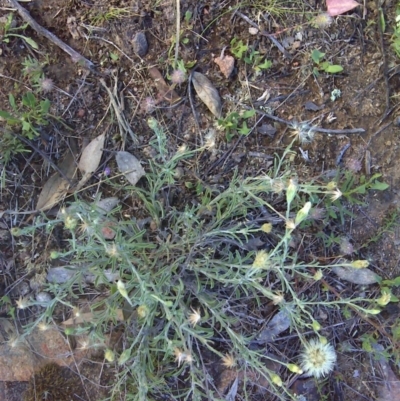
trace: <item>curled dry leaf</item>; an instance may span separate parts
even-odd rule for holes
[[[117,152],[116,159],[117,165],[120,172],[123,173],[126,178],[132,185],[136,185],[140,178],[145,175],[145,172],[137,158],[128,152],[124,151],[119,151],[121,152]]]
[[[290,319],[290,311],[286,309],[283,309],[277,313],[269,322],[265,328],[261,331],[257,338],[258,341],[269,342],[273,341],[276,336],[290,327],[291,320]]]
[[[103,152],[104,143],[105,139],[105,132],[91,141],[88,146],[85,147],[83,151],[79,162],[78,167],[81,172],[83,177],[80,181],[77,186],[77,190],[81,188],[91,177],[98,167],[100,163]]]
[[[81,36],[78,30],[78,25],[75,17],[68,17],[67,20],[67,27],[73,39],[76,40],[80,39]]]
[[[105,198],[97,201],[95,204],[99,213],[104,214],[106,214],[112,211],[119,203],[119,199],[116,197],[108,197],[110,198]]]
[[[69,190],[71,182],[76,172],[76,166],[73,151],[74,145],[71,143],[72,150],[68,150],[68,153],[58,167],[63,172],[63,176],[57,172],[52,175],[44,185],[38,199],[37,203],[36,210],[43,211],[48,210],[62,200]]]
[[[360,4],[353,0],[326,0],[327,10],[328,14],[333,17],[336,16],[343,14],[353,9],[359,5]]]
[[[364,285],[368,285],[376,283],[380,280],[379,276],[370,270],[366,268],[360,269],[356,269],[351,267],[347,267],[333,266],[332,270],[338,277],[346,281],[356,284]]]
[[[212,84],[210,80],[204,75],[197,72],[192,72],[192,81],[196,92],[199,97],[205,104],[212,113],[218,118],[220,118],[222,109],[220,97],[217,90]]]
[[[232,56],[228,55],[222,55],[214,59],[214,61],[219,67],[223,75],[227,78],[229,78],[229,77],[233,71],[234,67],[234,59]]]
[[[147,70],[150,76],[154,81],[156,87],[159,93],[159,95],[162,99],[167,101],[171,103],[171,104],[175,103],[180,100],[180,96],[166,83],[162,75],[159,70],[155,67],[151,67]]]

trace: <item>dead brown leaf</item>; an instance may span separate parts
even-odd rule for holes
[[[211,82],[206,76],[202,74],[197,72],[192,72],[192,81],[196,92],[199,97],[205,104],[212,113],[218,118],[220,118],[222,109],[221,101],[218,92]]]
[[[88,146],[86,146],[81,155],[78,167],[81,172],[83,177],[78,184],[76,190],[79,190],[91,177],[98,167],[100,163],[103,152],[104,143],[105,139],[105,132],[91,141]]]
[[[128,152],[121,151],[116,153],[116,160],[119,171],[124,174],[126,178],[132,185],[136,185],[140,178],[146,174],[138,159],[134,156]]]
[[[172,104],[175,103],[180,100],[180,98],[178,94],[166,83],[162,75],[159,70],[155,67],[151,67],[148,71],[151,78],[153,79],[160,96],[161,97]]]
[[[61,201],[68,191],[76,171],[75,159],[73,150],[69,149],[65,157],[58,167],[65,174],[62,177],[58,172],[53,174],[44,185],[38,199],[37,203],[36,210],[40,211],[44,211],[49,209]]]
[[[214,59],[214,61],[219,67],[223,75],[227,78],[229,78],[229,77],[233,71],[235,61],[233,57],[229,55],[223,55]]]
[[[345,267],[335,266],[331,269],[337,276],[343,280],[356,284],[364,285],[368,285],[376,283],[379,281],[379,276],[367,268],[359,269],[354,268],[350,267]]]

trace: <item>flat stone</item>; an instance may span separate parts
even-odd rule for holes
[[[138,56],[143,57],[147,54],[148,50],[148,44],[146,36],[143,32],[139,32],[134,35],[134,36],[131,41],[132,46],[134,51]]]

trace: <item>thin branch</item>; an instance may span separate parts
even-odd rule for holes
[[[321,133],[339,135],[358,134],[365,133],[365,129],[361,128],[349,129],[338,130],[340,129],[328,129],[320,128],[316,126],[313,126],[312,129],[313,131]],[[289,127],[293,125],[293,122],[272,115],[261,111],[256,109],[255,108],[256,113],[260,115],[262,115],[269,119],[285,124]],[[246,108],[250,109],[249,107]]]
[[[89,60],[84,57],[62,41],[57,37],[37,23],[31,16],[30,13],[15,0],[8,0],[11,5],[16,9],[18,13],[24,21],[28,23],[38,34],[43,36],[59,47],[65,52],[70,55],[73,61],[81,65],[88,70],[93,71],[94,69],[94,64]]]

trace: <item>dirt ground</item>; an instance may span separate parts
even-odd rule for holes
[[[315,140],[295,147],[297,154],[295,161],[300,179],[318,180],[319,175],[338,169],[338,162],[356,175],[380,173],[390,187],[386,192],[368,192],[366,205],[349,205],[353,216],[335,228],[335,232],[348,238],[362,259],[369,259],[377,273],[388,279],[400,276],[399,258],[400,228],[384,229],[388,218],[397,210],[400,197],[399,141],[400,117],[397,99],[399,88],[399,61],[390,47],[390,34],[381,34],[377,23],[379,16],[375,1],[367,1],[365,10],[361,7],[334,19],[330,25],[323,28],[312,27],[309,16],[324,10],[325,2],[252,2],[242,8],[234,1],[181,1],[181,22],[179,56],[186,64],[193,63],[197,71],[207,76],[218,91],[222,100],[222,114],[253,108],[288,121],[306,121],[328,130],[365,129],[363,134],[317,133]],[[23,34],[35,40],[40,48],[35,52],[20,38],[12,36],[9,42],[0,42],[0,108],[10,111],[8,97],[11,92],[18,99],[30,85],[22,70],[22,62],[29,56],[43,64],[45,76],[53,81],[55,87],[42,95],[51,101],[50,113],[63,121],[52,119],[50,124],[40,128],[40,138],[34,140],[32,152],[15,156],[6,167],[0,201],[0,210],[35,211],[38,196],[51,171],[49,160],[56,164],[62,159],[72,137],[81,147],[102,132],[107,134],[107,154],[82,196],[90,200],[96,190],[96,184],[106,169],[115,167],[110,160],[112,152],[123,147],[144,161],[148,155],[148,141],[153,134],[147,121],[151,115],[168,127],[170,149],[176,149],[183,144],[199,147],[210,133],[216,132],[216,148],[212,154],[203,154],[192,167],[192,172],[207,182],[224,183],[236,167],[243,176],[255,175],[269,169],[271,156],[282,151],[291,139],[287,125],[258,114],[246,122],[252,129],[248,136],[237,135],[227,142],[224,133],[216,128],[216,119],[188,86],[188,81],[171,86],[170,79],[175,50],[176,20],[175,1],[123,1],[37,0],[22,4],[31,14],[35,21],[96,65],[91,72],[48,40],[28,27]],[[326,393],[327,400],[384,400],[379,390],[382,383],[381,365],[360,349],[361,334],[374,332],[374,327],[357,322],[341,333],[338,339],[348,344],[355,352],[340,352],[334,379]],[[4,215],[0,219],[0,291],[17,299],[19,295],[13,290],[25,280],[24,268],[27,263],[44,263],[48,244],[32,249],[11,239],[9,229],[24,226],[29,220],[29,215]],[[224,52],[231,56],[231,41],[235,37],[273,63],[271,68],[257,72],[250,63],[236,59],[232,73],[227,78],[213,60]],[[103,81],[115,94],[122,114],[139,140],[139,144],[133,144],[129,133],[122,137]],[[310,56],[314,48],[324,52],[328,60],[343,67],[342,73],[330,74],[320,71],[318,78],[313,73],[314,64]],[[399,309],[394,307],[375,320],[385,327],[399,318]],[[269,33],[277,33],[276,38],[283,48],[279,49],[269,37],[253,31],[248,19]],[[394,21],[395,1],[385,1],[383,9],[388,22]],[[268,4],[284,4],[282,13],[269,12]],[[4,1],[0,17],[6,16],[12,8]],[[2,389],[4,399],[14,399],[7,381],[8,394]],[[342,95],[332,102],[331,95],[336,88]],[[126,10],[118,16],[110,12],[111,8]],[[8,311],[0,305],[0,312],[4,318]],[[15,13],[16,24],[22,25],[20,17]],[[169,85],[167,94],[160,77]],[[111,188],[103,187],[103,193],[111,192]],[[399,366],[391,366],[394,372],[399,372]],[[326,254],[324,250],[319,250],[318,257]]]

